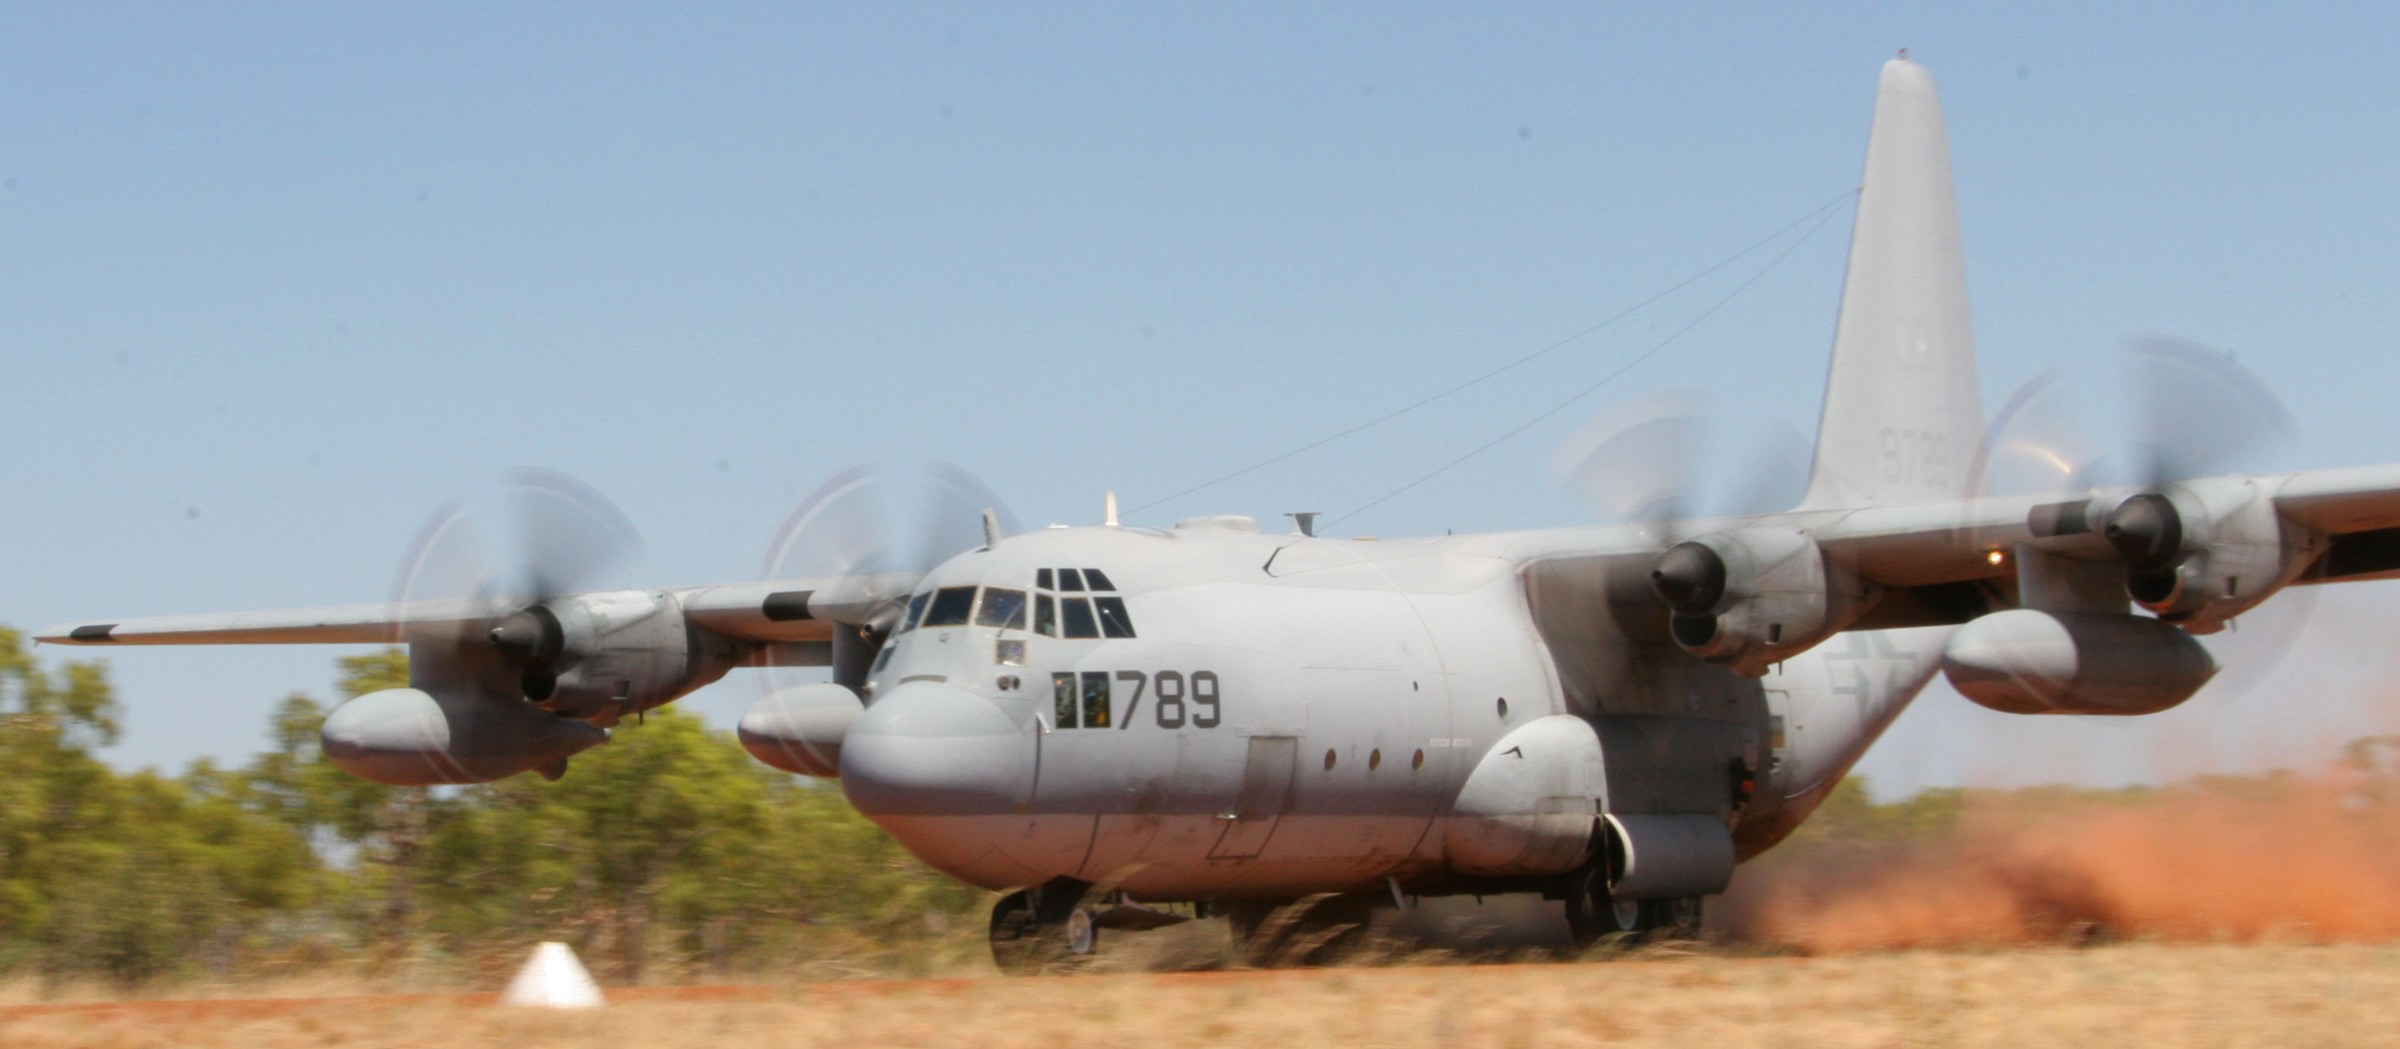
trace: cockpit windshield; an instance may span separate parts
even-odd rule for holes
[[[1026,592],[1021,590],[992,587],[985,589],[975,617],[975,625],[1008,629],[1023,629],[1025,625]]]
[[[921,626],[930,627],[965,625],[969,620],[977,588],[970,586],[942,588],[933,592],[931,601],[921,621]]]
[[[1096,569],[1044,569],[1037,575],[1037,591],[1000,587],[950,586],[914,595],[897,633],[924,628],[969,625],[1006,630],[1027,630],[1045,636],[1072,639],[1131,638],[1136,635],[1123,597],[1103,592],[1110,581]],[[1065,593],[1049,592],[1054,585]]]

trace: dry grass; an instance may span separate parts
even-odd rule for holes
[[[499,1010],[482,999],[349,999],[252,1009],[155,1004],[113,1012],[0,1012],[0,1044],[13,1049],[120,1049],[223,1046],[258,1049],[341,1046],[527,1049],[531,1047],[970,1046],[989,1047],[1370,1046],[1773,1045],[1782,1046],[2400,1045],[2400,946],[2126,944],[2087,949],[1867,953],[1813,958],[1654,953],[1583,965],[1400,966],[1370,969],[798,984],[757,990],[753,999],[640,996],[588,1015]]]

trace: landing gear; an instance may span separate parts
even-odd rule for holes
[[[1620,899],[1610,894],[1606,877],[1597,864],[1591,864],[1569,876],[1563,893],[1567,919],[1576,947],[1582,951],[1610,938],[1627,945],[1671,939],[1697,939],[1702,927],[1703,907],[1700,897],[1648,900]]]
[[[1092,911],[1081,904],[1090,887],[1073,879],[1059,879],[1030,889],[1009,893],[995,903],[990,920],[990,947],[996,964],[1005,975],[1029,975],[1070,970],[1087,962],[1098,948],[1098,924]]]
[[[1009,893],[995,902],[990,919],[990,944],[994,960],[1005,975],[1028,975],[1075,972],[1095,962],[1102,930],[1145,931],[1190,921],[1194,915],[1138,902],[1122,891],[1098,891],[1088,883],[1062,877],[1027,890]]]

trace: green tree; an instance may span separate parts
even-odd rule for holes
[[[242,781],[202,763],[183,781],[145,772],[120,776],[90,753],[115,738],[117,705],[102,663],[73,661],[55,672],[43,669],[25,652],[20,635],[0,627],[0,770],[0,908],[0,965],[34,965],[49,973],[98,972],[132,982],[187,967],[228,966],[270,917],[304,900],[314,860],[299,834],[246,806]]]

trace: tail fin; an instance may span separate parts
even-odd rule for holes
[[[1923,67],[1901,58],[1882,68],[1810,486],[1801,508],[1821,509],[1953,499],[1968,495],[1983,429],[1947,146],[1934,82]]]

